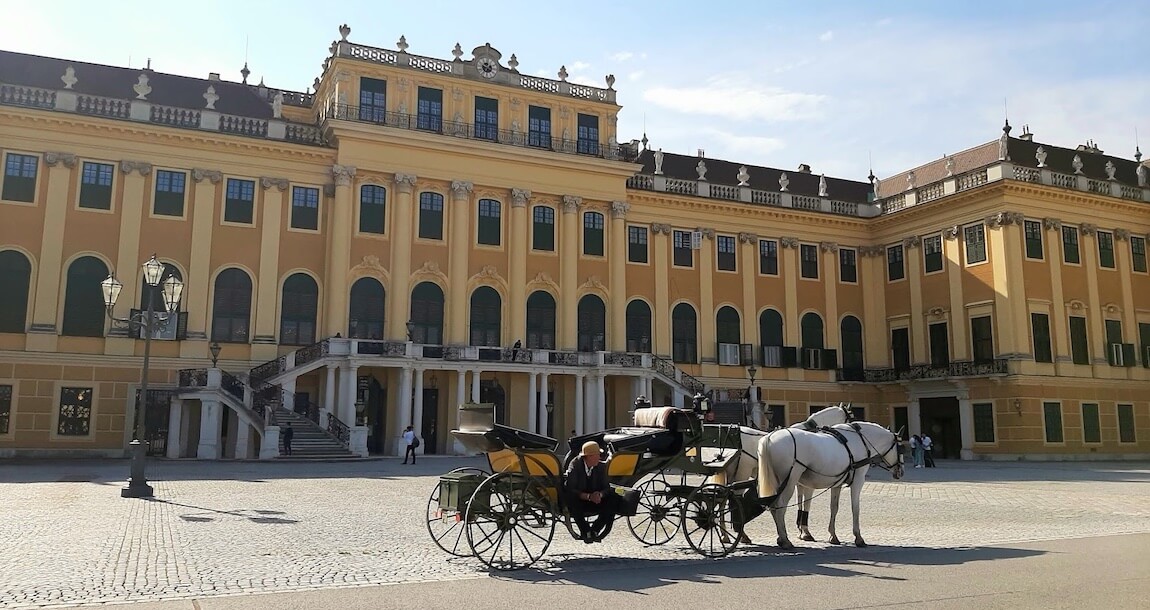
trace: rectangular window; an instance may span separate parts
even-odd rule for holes
[[[929,338],[931,363],[934,368],[947,367],[949,364],[949,348],[948,325],[946,322],[929,324]]]
[[[588,212],[583,215],[584,221],[583,234],[584,250],[584,254],[595,256],[602,256],[604,252],[604,215],[596,212]]]
[[[114,166],[109,164],[90,162],[84,162],[82,166],[81,181],[79,199],[79,207],[83,208],[107,210],[111,209],[113,174],[114,176]]]
[[[474,129],[476,138],[492,141],[497,141],[498,137],[498,100],[491,98],[475,96]]]
[[[1106,342],[1105,350],[1108,362],[1112,366],[1121,366],[1132,365],[1132,362],[1126,362],[1126,355],[1124,352],[1122,325],[1120,320],[1108,319],[1104,321],[1104,327]],[[1128,357],[1133,358],[1132,353]]]
[[[995,443],[994,406],[992,403],[976,403],[972,405],[973,409],[974,429],[974,441],[980,443]]]
[[[440,193],[422,192],[419,199],[419,218],[418,237],[422,239],[443,240],[443,216],[444,198]]]
[[[1069,263],[1076,264],[1080,263],[1080,257],[1078,231],[1077,227],[1063,226],[1062,231],[1063,254],[1064,262]]]
[[[1043,405],[1045,428],[1045,440],[1049,443],[1060,443],[1064,442],[1062,419],[1061,404],[1057,402],[1044,402]]]
[[[359,233],[385,234],[386,189],[378,185],[368,184],[361,186],[359,217]]]
[[[543,251],[554,251],[555,231],[555,212],[553,208],[542,206],[536,206],[533,211],[533,249]]]
[[[550,149],[552,148],[551,137],[551,112],[550,108],[534,106],[529,106],[528,119],[528,146]]]
[[[905,370],[910,368],[910,353],[909,330],[907,327],[891,329],[891,347],[892,351],[894,368],[898,370]]]
[[[987,250],[985,236],[985,227],[982,223],[964,228],[964,235],[966,254],[966,263],[969,265],[983,262],[987,260]]]
[[[61,436],[89,436],[90,428],[92,401],[92,388],[70,387],[62,387],[60,391],[60,397],[57,434]]]
[[[943,267],[943,254],[942,237],[938,235],[923,238],[924,266],[925,272],[929,273],[942,271]]]
[[[8,434],[10,430],[11,411],[13,391],[13,385],[0,385],[0,434]]]
[[[887,248],[888,281],[894,281],[904,279],[905,275],[904,252],[902,245],[896,245]]]
[[[839,274],[841,282],[850,283],[857,283],[857,253],[854,249],[844,248],[839,249],[839,259],[840,265]]]
[[[1040,221],[1025,220],[1024,225],[1025,247],[1026,257],[1030,259],[1041,260],[1044,258],[1043,236],[1043,227]]]
[[[235,179],[229,178],[226,184],[225,200],[223,220],[227,222],[247,224],[253,224],[255,182],[250,180]]]
[[[691,233],[687,231],[679,231],[677,230],[673,232],[673,265],[681,267],[692,267],[693,263],[692,240]]]
[[[1113,233],[1105,231],[1097,231],[1096,236],[1096,240],[1098,245],[1099,259],[1099,267],[1112,269],[1115,268],[1114,242]]]
[[[814,245],[800,244],[801,271],[801,278],[818,279],[819,275],[818,247]]]
[[[1053,359],[1049,323],[1049,315],[1040,313],[1030,313],[1031,320],[1033,341],[1034,358],[1036,362],[1052,363]]]
[[[1090,358],[1087,329],[1086,318],[1078,316],[1069,316],[1069,326],[1072,356],[1072,360],[1076,364],[1086,365],[1090,364]]]
[[[580,154],[599,155],[599,117],[594,115],[588,115],[580,113],[577,117],[577,152]]]
[[[1136,442],[1134,409],[1132,404],[1119,404],[1117,406],[1119,443],[1132,443]]]
[[[360,121],[369,121],[379,123],[385,122],[386,116],[386,81],[367,77],[360,77],[360,96],[359,117]]]
[[[1083,441],[1086,443],[1101,443],[1099,404],[1093,403],[1081,403],[1081,409],[1083,432]]]
[[[424,87],[418,87],[417,116],[417,129],[438,132],[442,131],[442,90]]]
[[[636,263],[648,263],[648,235],[647,228],[636,226],[628,226],[628,261]]]
[[[5,171],[2,191],[0,198],[10,201],[26,202],[30,203],[34,201],[39,158],[35,156],[12,153],[8,153],[5,162]]]
[[[1129,239],[1131,248],[1133,271],[1147,273],[1146,239],[1142,237],[1131,236]]]
[[[478,233],[477,240],[479,244],[484,245],[499,246],[501,241],[501,202],[491,199],[480,199],[479,203],[477,229]]]
[[[778,242],[774,240],[760,240],[759,245],[759,251],[760,273],[766,275],[778,275]]]
[[[318,212],[320,189],[313,187],[294,186],[292,192],[292,206],[290,227],[298,229],[318,230]]]
[[[973,358],[975,362],[991,362],[994,358],[994,348],[993,341],[992,320],[991,316],[981,316],[970,319],[973,354]]]
[[[174,216],[183,216],[184,210],[184,199],[186,183],[186,173],[164,170],[156,170],[155,175],[155,193],[153,213],[157,215]]]
[[[717,255],[717,269],[725,271],[736,271],[736,238],[732,236],[717,235],[716,239]]]
[[[1140,323],[1138,325],[1138,332],[1143,365],[1145,367],[1150,368],[1150,323]]]

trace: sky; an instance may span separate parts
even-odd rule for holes
[[[0,49],[137,68],[150,59],[152,70],[205,78],[210,71],[237,82],[245,59],[253,73],[249,81],[300,92],[312,84],[342,23],[351,26],[350,42],[390,49],[403,34],[412,54],[448,59],[457,41],[466,52],[489,41],[507,59],[515,52],[522,73],[555,78],[560,66],[567,66],[569,81],[604,87],[607,73],[617,77],[620,142],[648,136],[652,148],[743,163],[789,169],[806,162],[817,173],[864,181],[871,167],[879,179],[998,137],[1006,113],[1018,136],[1024,123],[1040,142],[1071,148],[1092,139],[1107,153],[1132,159],[1138,131],[1150,145],[1150,52],[1150,9],[1136,1],[994,0],[936,1],[855,0],[785,1],[581,0],[574,4],[521,1],[482,2],[341,0],[337,2],[200,0],[194,3],[118,0],[112,4],[78,0],[0,0]]]

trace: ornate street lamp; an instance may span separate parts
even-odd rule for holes
[[[218,342],[214,342],[209,346],[209,350],[211,355],[211,360],[212,368],[217,368],[217,364],[220,351],[221,351],[221,347]]]
[[[744,423],[750,423],[754,402],[755,378],[758,368],[752,363],[746,367],[750,382],[746,394],[746,398],[744,408]]]
[[[409,319],[406,324],[407,336],[408,341],[413,341],[413,337],[416,325],[413,321]]]
[[[153,496],[153,489],[146,481],[145,470],[147,447],[147,425],[148,385],[150,361],[150,346],[153,333],[166,327],[173,316],[178,314],[179,305],[184,285],[176,276],[170,276],[163,283],[162,294],[165,311],[156,313],[152,295],[147,295],[147,310],[125,318],[116,318],[112,312],[124,285],[111,274],[101,283],[106,313],[113,322],[130,326],[137,325],[145,332],[145,342],[140,389],[140,407],[135,410],[136,424],[133,431],[134,440],[130,443],[131,457],[131,474],[128,487],[121,489],[121,497],[141,498]],[[153,255],[142,267],[145,283],[152,288],[159,286],[165,271],[164,265]],[[218,345],[212,345],[213,368],[219,351]]]

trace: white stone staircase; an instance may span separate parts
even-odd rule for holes
[[[275,420],[279,428],[281,440],[285,429],[290,425],[293,430],[292,451],[291,455],[284,455],[282,441],[278,459],[307,460],[325,460],[359,458],[342,442],[305,416],[280,407],[275,412]]]

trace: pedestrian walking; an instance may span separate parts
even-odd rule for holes
[[[910,443],[914,468],[923,468],[924,453],[921,438],[916,434],[911,437]]]
[[[930,468],[936,467],[932,455],[933,442],[929,434],[924,434],[922,438],[922,444],[925,467]]]
[[[407,464],[409,455],[411,459],[411,464],[415,465],[416,457],[415,449],[419,446],[419,441],[414,432],[412,426],[407,426],[402,436],[404,444],[406,446],[403,464]]]
[[[294,435],[294,430],[289,422],[287,423],[285,429],[282,434],[283,446],[284,455],[292,455],[292,449],[291,445]]]

